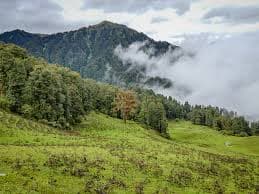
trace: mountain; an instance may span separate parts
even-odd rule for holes
[[[111,22],[105,21],[95,25],[81,28],[77,30],[66,32],[47,35],[41,34],[34,34],[26,32],[22,30],[16,30],[4,33],[0,35],[0,41],[7,43],[13,43],[25,48],[34,56],[41,57],[52,63],[57,63],[69,68],[80,73],[83,77],[91,78],[100,81],[120,85],[138,85],[140,84],[155,85],[159,84],[160,86],[169,87],[171,86],[171,82],[166,79],[158,77],[148,77],[145,72],[145,67],[132,66],[132,64],[124,64],[114,53],[114,49],[119,45],[126,47],[135,42],[140,42],[147,41],[145,48],[154,48],[154,55],[164,54],[169,48],[174,49],[178,47],[176,46],[164,41],[155,41],[143,33],[140,33],[123,25],[113,23]]]

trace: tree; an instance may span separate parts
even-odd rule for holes
[[[148,115],[147,113],[148,122],[149,126],[150,126],[154,129],[159,131],[162,134],[166,134],[167,124],[168,126],[165,114],[165,111],[163,106],[162,103],[158,102],[151,102],[148,107]]]
[[[63,115],[64,111],[61,100],[63,101],[61,98],[62,91],[61,84],[62,84],[60,75],[58,75],[51,67],[50,69],[42,67],[37,67],[32,73],[31,71],[30,77],[27,81],[23,96],[25,102],[33,108],[32,116],[37,119],[44,119],[50,122],[57,121],[60,116]]]
[[[243,133],[241,134],[251,135],[251,129],[250,129],[248,121],[246,121],[244,117],[240,116],[238,117],[236,117],[232,119],[232,124],[231,129],[235,134],[239,134]]]
[[[119,91],[116,95],[114,102],[114,111],[119,112],[120,112],[121,116],[123,119],[126,124],[126,120],[128,120],[129,116],[133,114],[135,111],[137,107],[137,100],[134,92],[130,91]]]
[[[115,99],[118,89],[114,89],[116,88],[112,86],[107,84],[96,84],[97,91],[95,97],[94,95],[95,101],[95,108],[99,111],[105,114],[112,116],[115,110],[114,109]]]
[[[22,104],[22,95],[28,76],[29,72],[27,70],[26,66],[30,66],[28,64],[23,61],[25,60],[16,59],[14,65],[8,72],[8,77],[7,75],[8,81],[8,85],[6,93],[11,102],[11,110],[15,111],[16,112],[20,112],[20,111]]]
[[[251,123],[251,127],[253,135],[259,135],[259,121],[255,122],[253,122]]]
[[[191,113],[191,105],[186,101],[183,106],[183,115],[184,119],[187,119],[187,116],[190,111]]]
[[[205,125],[205,110],[204,112],[201,108],[195,107],[189,115],[190,119],[193,123],[194,124],[201,125]]]
[[[166,113],[163,104],[155,99],[155,98],[146,97],[142,102],[141,104],[141,108],[139,114],[139,121],[144,124],[156,130],[162,134],[168,136],[167,133],[167,129],[168,123],[167,125]]]

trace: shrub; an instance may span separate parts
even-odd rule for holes
[[[219,180],[215,179],[217,180],[212,180],[208,182],[206,186],[207,188],[205,190],[210,193],[214,193],[221,194],[225,193],[225,188],[224,183],[220,180]]]
[[[11,103],[8,99],[8,98],[4,96],[0,96],[0,109],[7,110],[9,110],[11,105]]]
[[[250,189],[255,187],[254,182],[254,178],[251,176],[241,176],[243,177],[238,177],[235,179],[235,183],[238,188],[243,189]]]
[[[236,136],[243,137],[247,137],[249,135],[247,133],[242,131],[242,133],[241,131],[238,135],[237,133]]]
[[[192,172],[188,169],[174,169],[170,172],[172,173],[169,175],[168,181],[177,185],[178,186],[189,186],[192,182],[193,177]]]
[[[74,167],[70,169],[70,174],[73,176],[81,177],[85,176],[86,170],[81,166],[72,166]]]
[[[24,116],[28,118],[30,118],[32,115],[33,109],[30,105],[26,104],[22,106],[21,111]]]
[[[233,131],[227,130],[222,130],[221,133],[225,135],[234,135]]]
[[[144,184],[146,183],[143,182],[139,182],[141,183],[137,183],[137,185],[135,187],[135,193],[138,194],[144,194]]]
[[[61,157],[58,155],[53,154],[51,155],[50,155],[48,159],[45,163],[44,165],[54,168],[55,167],[59,167],[64,165],[64,162],[63,162]]]

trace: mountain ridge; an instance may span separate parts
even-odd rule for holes
[[[76,30],[51,34],[43,34],[31,33],[18,29],[0,34],[0,41],[7,43],[13,43],[25,48],[29,51],[29,53],[37,57],[41,57],[52,63],[57,63],[69,68],[80,73],[84,77],[94,79],[98,81],[106,82],[117,85],[122,85],[126,86],[131,85],[160,85],[164,87],[169,87],[173,84],[168,80],[164,78],[153,78],[146,75],[145,68],[141,67],[135,67],[128,71],[127,71],[132,64],[123,64],[121,60],[116,56],[114,54],[114,49],[119,45],[126,47],[135,42],[141,42],[148,41],[146,48],[154,48],[155,52],[154,55],[159,55],[167,52],[169,48],[174,49],[179,48],[165,41],[156,41],[143,33],[127,27],[126,25],[119,24],[108,21],[104,21],[98,24],[80,28]]]

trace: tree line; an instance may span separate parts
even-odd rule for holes
[[[151,90],[140,88],[130,88],[124,89],[103,83],[99,83],[93,80],[81,78],[79,74],[61,66],[57,65],[50,65],[43,60],[29,56],[26,50],[11,44],[4,44],[0,43],[0,108],[20,114],[28,118],[33,118],[41,122],[57,127],[67,129],[80,122],[85,115],[93,110],[115,117],[123,119],[125,123],[129,119],[136,121],[149,128],[153,128],[168,138],[167,129],[167,120],[176,119],[183,119],[192,121],[194,124],[205,125],[223,131],[227,134],[245,136],[259,134],[259,122],[254,122],[249,127],[249,122],[242,117],[231,111],[217,107],[196,105],[192,106],[187,102],[182,104],[171,97],[167,97],[160,94],[156,94]]]

